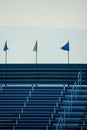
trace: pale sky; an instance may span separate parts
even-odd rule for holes
[[[69,40],[70,44],[70,63],[87,63],[87,0],[0,0],[0,47],[1,63],[4,63],[5,58],[5,54],[3,50],[3,47],[6,40],[7,40],[9,49],[8,52],[8,63],[35,63],[35,52],[33,52],[33,48],[36,41],[37,39],[38,43],[38,63],[67,63],[67,51],[64,51],[59,48],[62,46]]]

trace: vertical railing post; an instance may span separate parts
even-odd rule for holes
[[[13,130],[15,130],[15,125],[13,125]]]
[[[0,90],[2,91],[2,83],[0,86]]]
[[[72,106],[73,94],[73,88],[72,86],[71,93],[71,112],[72,110]]]
[[[65,118],[66,114],[65,116],[66,112],[65,107],[64,110],[64,126],[63,126],[65,130]]]
[[[46,130],[48,130],[48,124],[46,127]]]
[[[82,73],[83,72],[79,71],[78,76],[78,92],[79,94],[79,90],[81,86],[82,82]]]
[[[81,126],[81,130],[83,130],[83,126]]]
[[[83,72],[79,71],[78,76],[78,85],[81,85],[82,83],[82,73]]]

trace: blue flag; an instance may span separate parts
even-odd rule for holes
[[[61,47],[62,50],[69,51],[69,40],[65,45]]]
[[[3,50],[6,51],[8,50],[7,42],[6,40]]]

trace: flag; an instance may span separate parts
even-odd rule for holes
[[[69,40],[65,45],[61,47],[62,50],[69,51]]]
[[[6,40],[3,50],[6,51],[8,50],[7,42]]]
[[[37,53],[37,40],[33,49],[33,51],[36,51]]]

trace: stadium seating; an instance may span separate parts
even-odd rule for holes
[[[0,64],[0,83],[3,84],[3,83],[6,84],[36,84],[66,84],[73,85],[73,84],[77,78],[78,72],[81,71],[82,73],[82,83],[83,85],[87,84],[87,64]]]
[[[82,130],[86,130],[87,128],[87,86],[80,86],[77,93],[75,92],[74,91],[74,95],[72,98],[72,104],[70,101],[70,105],[66,107],[67,101],[70,100],[71,102],[71,95],[72,87],[74,86],[52,85],[31,85],[33,86],[27,85],[6,85],[8,86],[3,85],[2,87],[1,85],[0,96],[0,129],[3,130],[61,130],[59,129],[65,130],[69,129],[70,130],[77,130],[81,129]],[[64,117],[64,113],[65,107],[68,109],[66,109],[65,118]],[[58,122],[61,118],[62,119],[62,123],[61,121],[59,126]]]
[[[29,95],[29,91],[30,92],[32,87],[30,86],[31,87],[27,86],[29,87],[24,86],[23,88],[23,86],[17,87],[19,86],[15,86],[11,85],[13,86],[1,86],[0,97],[0,129],[10,129],[8,130],[12,129],[13,125],[18,117],[21,110],[22,107],[23,109],[24,101],[27,99],[25,98]]]
[[[62,97],[55,115],[53,120],[52,121],[51,125],[49,127],[50,130],[68,130],[66,129],[71,130],[77,130],[81,129],[82,126],[82,130],[86,130],[87,126],[87,119],[85,119],[85,115],[87,115],[87,86],[80,86],[80,90],[79,88],[78,93],[79,94],[75,95],[74,96],[72,99],[72,106],[71,104],[71,100],[70,103],[69,101],[70,105],[67,104],[67,106],[65,105],[67,102],[68,101],[71,99],[71,94],[72,86],[71,88],[70,86],[66,88],[66,92],[64,92],[64,96]],[[65,108],[66,108],[66,112],[64,113]],[[83,123],[84,120],[84,125]]]
[[[21,82],[22,78],[24,78],[23,81],[25,80],[26,81],[26,75],[22,76],[18,74],[19,76],[18,80],[17,81],[19,82],[19,78],[21,83],[22,84],[16,82],[16,80],[14,80],[13,84],[9,83],[8,85],[7,80],[4,79],[5,82],[1,81],[0,90],[0,129],[3,130],[86,130],[87,128],[87,85],[82,85],[84,79],[82,77],[83,71],[79,71],[78,75],[76,76],[77,80],[75,80],[74,84],[68,84],[68,78],[66,83],[65,81],[65,77],[64,80],[62,76],[62,78],[66,84],[59,84],[59,82],[54,83],[55,81],[55,77],[51,85],[51,79],[49,83],[46,75],[43,79],[43,84],[40,84],[41,82],[39,82],[39,77],[37,75],[38,79],[34,80],[34,84],[26,84],[30,81],[25,82]],[[13,70],[9,71],[8,69],[8,74],[6,78],[10,80],[11,80],[11,75]],[[44,71],[39,73],[39,71],[38,70],[38,74],[42,73],[44,76]],[[33,80],[33,74],[32,77],[30,75],[30,79]],[[45,84],[44,83],[44,78],[46,81],[45,83],[48,83],[49,84]],[[54,78],[52,77],[51,77],[49,74],[49,78]],[[36,80],[37,82],[38,80],[39,84],[37,84]],[[1,79],[3,74],[2,72],[1,77]],[[14,69],[14,74],[16,73]],[[55,71],[55,76],[56,74],[56,69]],[[86,71],[85,73],[85,78],[86,76]],[[20,73],[25,74],[21,72],[20,70]],[[31,75],[34,72],[32,71]],[[17,79],[16,74],[14,78],[16,77]],[[73,77],[73,73],[72,76],[73,81]],[[3,71],[2,68],[1,71]],[[47,74],[47,69],[46,72]],[[26,73],[27,75],[27,70]],[[58,71],[57,74],[58,76]],[[56,80],[57,82],[57,77]]]

